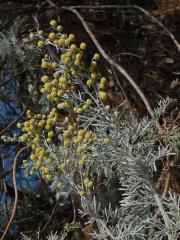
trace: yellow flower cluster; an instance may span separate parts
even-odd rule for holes
[[[32,148],[32,152],[30,156],[31,159],[35,162],[35,166],[39,169],[40,169],[42,173],[47,179],[48,180],[52,180],[52,172],[50,169],[51,163],[53,162],[53,158],[49,156],[49,154],[46,150],[45,148],[41,147],[41,143],[44,139],[45,138],[47,142],[51,142],[55,134],[56,133],[52,130],[54,125],[57,120],[57,116],[56,109],[53,108],[49,114],[50,115],[40,114],[34,114],[29,110],[26,111],[27,119],[24,123],[17,122],[17,127],[21,129],[24,133],[23,135],[19,137],[19,141],[26,144],[27,146]]]
[[[29,109],[27,112],[27,119],[23,124],[18,122],[17,126],[25,133],[18,140],[32,148],[31,159],[35,162],[35,166],[40,170],[47,180],[53,180],[53,176],[58,173],[55,171],[61,171],[64,175],[68,171],[71,163],[68,158],[69,152],[73,152],[74,160],[78,168],[83,174],[84,178],[82,187],[79,191],[80,196],[85,196],[87,190],[93,190],[94,181],[86,177],[87,175],[83,172],[89,159],[89,147],[93,142],[98,140],[96,134],[87,128],[82,128],[80,123],[81,115],[92,108],[96,101],[105,101],[109,98],[106,91],[107,83],[107,79],[98,72],[98,62],[100,59],[100,55],[95,53],[89,66],[86,66],[85,59],[87,47],[86,43],[82,42],[79,46],[76,43],[76,38],[74,34],[69,35],[62,33],[63,27],[58,24],[56,20],[50,20],[51,31],[47,35],[40,29],[36,34],[30,33],[30,39],[33,41],[37,40],[37,45],[42,51],[46,52],[42,60],[41,66],[45,74],[41,78],[42,85],[40,89],[41,93],[45,94],[52,107],[51,112],[44,114],[33,114]],[[59,136],[58,145],[67,150],[67,160],[59,160],[60,164],[56,170],[53,169],[55,160],[52,156],[47,146],[57,140]],[[49,54],[48,47],[53,48],[58,53],[55,58]],[[79,99],[79,94],[82,92],[81,84],[85,90]],[[105,107],[106,112],[110,110],[110,104]],[[103,143],[109,144],[110,140],[106,138]],[[59,187],[63,184],[59,182]],[[60,129],[59,133],[57,129]]]
[[[45,56],[42,60],[41,66],[43,69],[51,71],[51,70],[55,71],[52,77],[44,76],[42,78],[44,85],[41,89],[41,93],[47,93],[47,98],[53,101],[58,102],[65,92],[71,90],[76,87],[71,85],[71,80],[73,76],[80,76],[82,71],[85,70],[85,63],[84,59],[85,53],[87,46],[84,42],[80,43],[79,47],[75,44],[76,38],[74,34],[67,35],[62,33],[62,26],[57,24],[56,20],[50,20],[50,26],[53,26],[52,30],[45,39],[44,32],[40,30],[36,33],[40,38],[37,44],[39,48],[43,48],[49,44],[55,45],[57,49],[61,49],[61,53],[58,60],[57,58],[55,62],[51,60],[47,54]],[[107,81],[105,77],[102,77],[100,73],[98,73],[97,64],[100,59],[100,55],[97,53],[95,53],[90,64],[89,70],[90,76],[86,81],[87,86],[90,88],[96,85],[98,86],[100,99],[104,101],[108,98],[107,92],[105,90]],[[59,66],[63,66],[63,74],[59,71]],[[34,39],[31,32],[30,39]],[[86,109],[87,105],[83,107]],[[79,109],[78,111],[84,111]]]

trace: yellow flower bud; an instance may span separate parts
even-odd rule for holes
[[[59,103],[57,106],[58,109],[64,109],[65,107],[64,101],[63,103]]]
[[[108,80],[104,77],[102,77],[100,81],[101,83],[105,84],[107,81]]]
[[[71,40],[67,39],[65,41],[65,46],[69,46],[70,45],[70,41]]]
[[[84,111],[88,109],[88,105],[86,104],[85,103],[82,107]]]
[[[48,38],[52,40],[56,38],[56,34],[53,32],[51,32],[48,37],[50,37]]]
[[[48,136],[47,141],[48,143],[52,142],[52,138],[49,138]]]
[[[76,112],[79,114],[81,114],[83,112],[83,108],[77,108]]]
[[[57,91],[57,95],[58,97],[62,97],[64,93],[63,90],[62,91],[61,89]]]
[[[86,50],[87,46],[87,44],[83,42],[80,44],[80,49],[82,50]]]
[[[94,182],[93,181],[89,181],[87,185],[88,188],[92,188],[94,184]]]
[[[61,32],[63,31],[63,27],[60,25],[58,25],[57,28],[58,31]]]
[[[65,43],[65,39],[62,38],[58,40],[58,44],[60,45],[64,45]]]
[[[81,62],[80,59],[76,59],[74,63],[76,66],[80,66]]]
[[[97,74],[94,72],[91,73],[91,78],[93,79],[97,79]]]
[[[89,106],[90,105],[93,103],[92,100],[93,99],[87,99],[86,102]]]
[[[87,79],[87,84],[89,87],[93,86],[95,82],[94,79],[89,79],[88,81]]]
[[[64,131],[63,136],[65,137],[63,138],[68,138],[69,136],[69,132],[68,131]]]
[[[27,138],[27,137],[23,135],[19,137],[19,140],[22,142],[26,142]]]
[[[69,37],[70,42],[71,41],[75,41],[75,39],[76,39],[74,34],[70,34]]]
[[[63,171],[66,169],[67,165],[67,163],[65,162],[60,165],[60,169]]]
[[[56,78],[58,78],[60,74],[59,72],[55,72],[54,74],[53,72],[53,77]]]
[[[85,134],[85,138],[84,138],[87,142],[90,138],[92,133],[89,131]]]
[[[88,157],[87,155],[83,155],[82,158],[83,161],[85,161],[89,158]]]
[[[93,57],[93,60],[98,61],[100,60],[100,54],[99,53],[95,53]]]
[[[84,182],[85,186],[87,186],[89,182],[89,179],[87,178],[85,178],[83,182]]]
[[[46,174],[47,174],[51,171],[46,167],[45,167],[43,172]]]
[[[100,91],[99,94],[102,99],[103,100],[107,100],[107,96],[108,97],[106,92],[102,91]]]
[[[52,157],[51,159],[50,157],[46,159],[46,162],[49,164],[53,162]]]
[[[44,32],[41,30],[40,29],[37,33],[38,35],[43,36]]]
[[[100,90],[101,89],[104,90],[105,88],[105,87],[104,83],[100,83],[98,86]]]
[[[70,64],[68,63],[72,60],[68,57],[65,57],[64,62],[65,65]]]
[[[18,128],[22,128],[22,124],[19,122],[18,121],[17,126]]]
[[[82,198],[83,197],[87,194],[83,191],[80,191],[79,194]]]
[[[47,83],[49,81],[49,77],[47,75],[43,75],[41,78],[41,80],[45,83]]]
[[[53,131],[49,131],[48,133],[48,137],[51,138],[54,136],[54,132]]]
[[[44,68],[48,68],[48,62],[42,62],[41,67]]]
[[[50,25],[53,27],[56,27],[57,25],[56,19],[55,21],[54,19],[50,21]]]
[[[110,109],[110,105],[106,105],[106,107],[105,107],[108,112]]]
[[[52,63],[52,68],[55,68],[59,65],[55,62]]]
[[[31,154],[30,156],[31,160],[35,160],[36,159],[36,155],[35,154]]]
[[[47,174],[46,177],[47,180],[50,181],[51,181],[53,177],[52,176],[51,174]]]
[[[76,54],[76,59],[81,60],[83,56],[81,53],[77,53],[79,54]]]
[[[38,46],[39,48],[43,48],[45,45],[44,41],[40,40],[38,42]]]
[[[68,140],[64,141],[64,147],[69,147],[70,145],[70,141],[66,141]]]
[[[82,167],[85,165],[85,161],[81,159],[80,161],[79,159],[79,166]]]
[[[78,49],[76,45],[75,44],[71,44],[70,48],[73,52],[77,52]]]
[[[36,165],[39,169],[42,165],[42,164],[41,160],[37,160],[36,163]]]

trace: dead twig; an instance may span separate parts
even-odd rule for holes
[[[162,196],[164,198],[165,198],[169,190],[170,179],[171,175],[171,171],[169,170],[166,176],[166,179],[164,189]],[[154,218],[157,218],[160,213],[160,210],[158,209],[154,216]]]
[[[75,9],[76,7],[72,6],[68,7],[62,7],[63,10],[67,10],[73,12],[78,18],[81,22],[88,34],[103,57],[107,62],[108,62],[122,74],[129,82],[136,91],[140,97],[144,104],[147,110],[151,117],[154,117],[154,112],[148,100],[143,92],[133,79],[123,67],[116,62],[105,52],[103,48],[98,41],[94,34],[90,29],[87,23],[86,23],[84,19],[79,12]],[[157,125],[157,128],[160,133],[164,131],[163,130],[160,124],[157,121],[156,127]],[[79,6],[78,6],[79,9],[81,7]],[[88,6],[89,8],[92,6]]]
[[[111,8],[125,9],[129,9],[129,8],[138,10],[143,13],[147,16],[154,22],[164,30],[167,35],[171,38],[180,53],[180,43],[176,40],[175,36],[171,33],[167,27],[155,17],[152,15],[147,11],[141,7],[136,5],[105,5],[95,6],[87,5],[89,6],[81,5],[77,5],[79,6],[75,6],[63,7],[63,9],[69,9],[67,8],[74,9],[98,9],[102,8],[106,9]]]
[[[24,147],[22,148],[18,151],[14,160],[13,167],[13,182],[14,186],[15,198],[14,204],[11,216],[8,222],[5,230],[1,238],[1,240],[4,240],[7,234],[12,223],[15,216],[17,207],[18,199],[18,192],[16,178],[16,171],[17,161],[19,156],[21,152],[28,148],[29,147]]]
[[[51,221],[54,215],[59,203],[59,201],[57,201],[55,205],[49,218],[43,228],[39,233],[40,235],[44,232]]]

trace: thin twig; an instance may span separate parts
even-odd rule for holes
[[[104,50],[96,38],[94,34],[90,29],[88,25],[85,21],[83,17],[81,15],[75,8],[76,7],[62,7],[63,10],[67,10],[73,12],[79,19],[92,40],[99,51],[104,58],[108,62],[118,70],[129,82],[136,91],[140,97],[144,104],[147,110],[151,117],[154,117],[154,112],[148,100],[141,89],[140,88],[133,79],[127,72],[124,68],[112,59]],[[157,121],[156,127],[157,125],[157,128],[160,133],[164,131],[163,130],[160,124]]]
[[[51,221],[53,217],[59,203],[59,201],[57,201],[54,207],[50,216],[48,220],[41,231],[40,230],[40,234],[42,234],[42,231],[43,233]]]
[[[164,198],[165,198],[168,192],[169,188],[170,181],[171,171],[169,170],[167,174],[165,183],[164,190],[162,196]],[[160,212],[160,210],[158,209],[154,216],[154,218],[157,218]]]
[[[157,182],[155,187],[157,191],[158,190],[159,190],[161,183],[163,180],[163,178],[164,180],[166,175],[170,170],[170,161],[166,161],[165,165],[164,165],[160,175]]]
[[[162,28],[172,40],[176,46],[179,52],[180,52],[180,45],[178,41],[177,41],[175,37],[169,30],[165,25],[156,18],[153,16],[147,11],[141,7],[136,5],[105,5],[95,6],[87,5],[89,6],[81,5],[77,5],[79,6],[75,6],[63,7],[63,9],[69,9],[67,8],[76,9],[93,9],[106,8],[106,9],[110,8],[127,9],[131,8],[133,9],[140,10],[138,11],[142,12],[150,18],[151,18],[153,22],[154,22]]]
[[[164,190],[162,196],[163,198],[166,197],[167,194],[169,189],[170,181],[171,171],[169,170],[167,174],[166,179]]]
[[[28,148],[29,147],[24,147],[22,148],[18,151],[14,160],[13,167],[13,182],[14,186],[15,198],[14,204],[11,216],[8,222],[5,230],[1,238],[1,240],[4,240],[12,223],[15,216],[17,207],[18,199],[18,192],[16,178],[16,171],[17,161],[19,156],[21,152]]]

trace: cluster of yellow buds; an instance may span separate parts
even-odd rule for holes
[[[49,115],[41,114],[34,114],[29,110],[26,111],[27,119],[24,123],[17,122],[17,127],[21,129],[24,133],[23,135],[19,137],[19,141],[25,144],[32,149],[32,152],[30,156],[31,160],[35,161],[35,166],[39,169],[40,169],[42,173],[47,179],[48,180],[52,180],[52,177],[51,164],[53,161],[53,159],[49,154],[43,146],[42,148],[44,141],[51,142],[55,134],[56,133],[52,130],[54,125],[57,120],[57,114],[55,109],[52,109]]]
[[[0,139],[4,142],[9,142],[13,143],[17,141],[15,137],[11,137],[6,135],[2,135],[1,137],[0,135]]]
[[[19,137],[19,141],[32,148],[31,158],[35,163],[36,166],[48,180],[52,180],[57,171],[62,171],[64,175],[70,168],[71,163],[68,159],[73,152],[74,161],[81,172],[85,171],[86,164],[89,160],[89,148],[92,142],[97,141],[97,134],[85,127],[81,127],[81,118],[84,113],[90,111],[93,107],[95,103],[103,102],[108,99],[108,95],[106,91],[107,84],[107,80],[98,70],[98,63],[100,59],[100,55],[96,52],[93,56],[89,66],[85,62],[87,46],[84,42],[76,45],[76,38],[74,34],[62,34],[63,28],[56,20],[50,20],[51,31],[47,34],[40,30],[35,34],[31,33],[29,38],[33,41],[37,41],[37,45],[45,54],[42,60],[41,66],[43,70],[44,74],[41,78],[42,85],[40,89],[41,93],[45,95],[50,102],[51,109],[49,113],[43,114],[33,114],[29,109],[27,112],[27,120],[23,123],[18,122],[17,126],[25,133]],[[58,139],[57,144],[67,152],[66,157],[59,161],[59,166],[54,163],[56,154],[52,155],[49,150],[48,144],[53,144]],[[85,191],[93,188],[94,182],[86,177],[83,182],[83,189],[79,192],[80,196],[86,196]],[[103,141],[107,144],[111,143],[108,138]],[[108,104],[105,108],[106,111],[111,110]],[[56,52],[56,56],[50,52]],[[54,170],[54,166],[56,166],[56,171]],[[50,47],[53,51],[49,51]],[[59,136],[61,137],[59,141]]]

